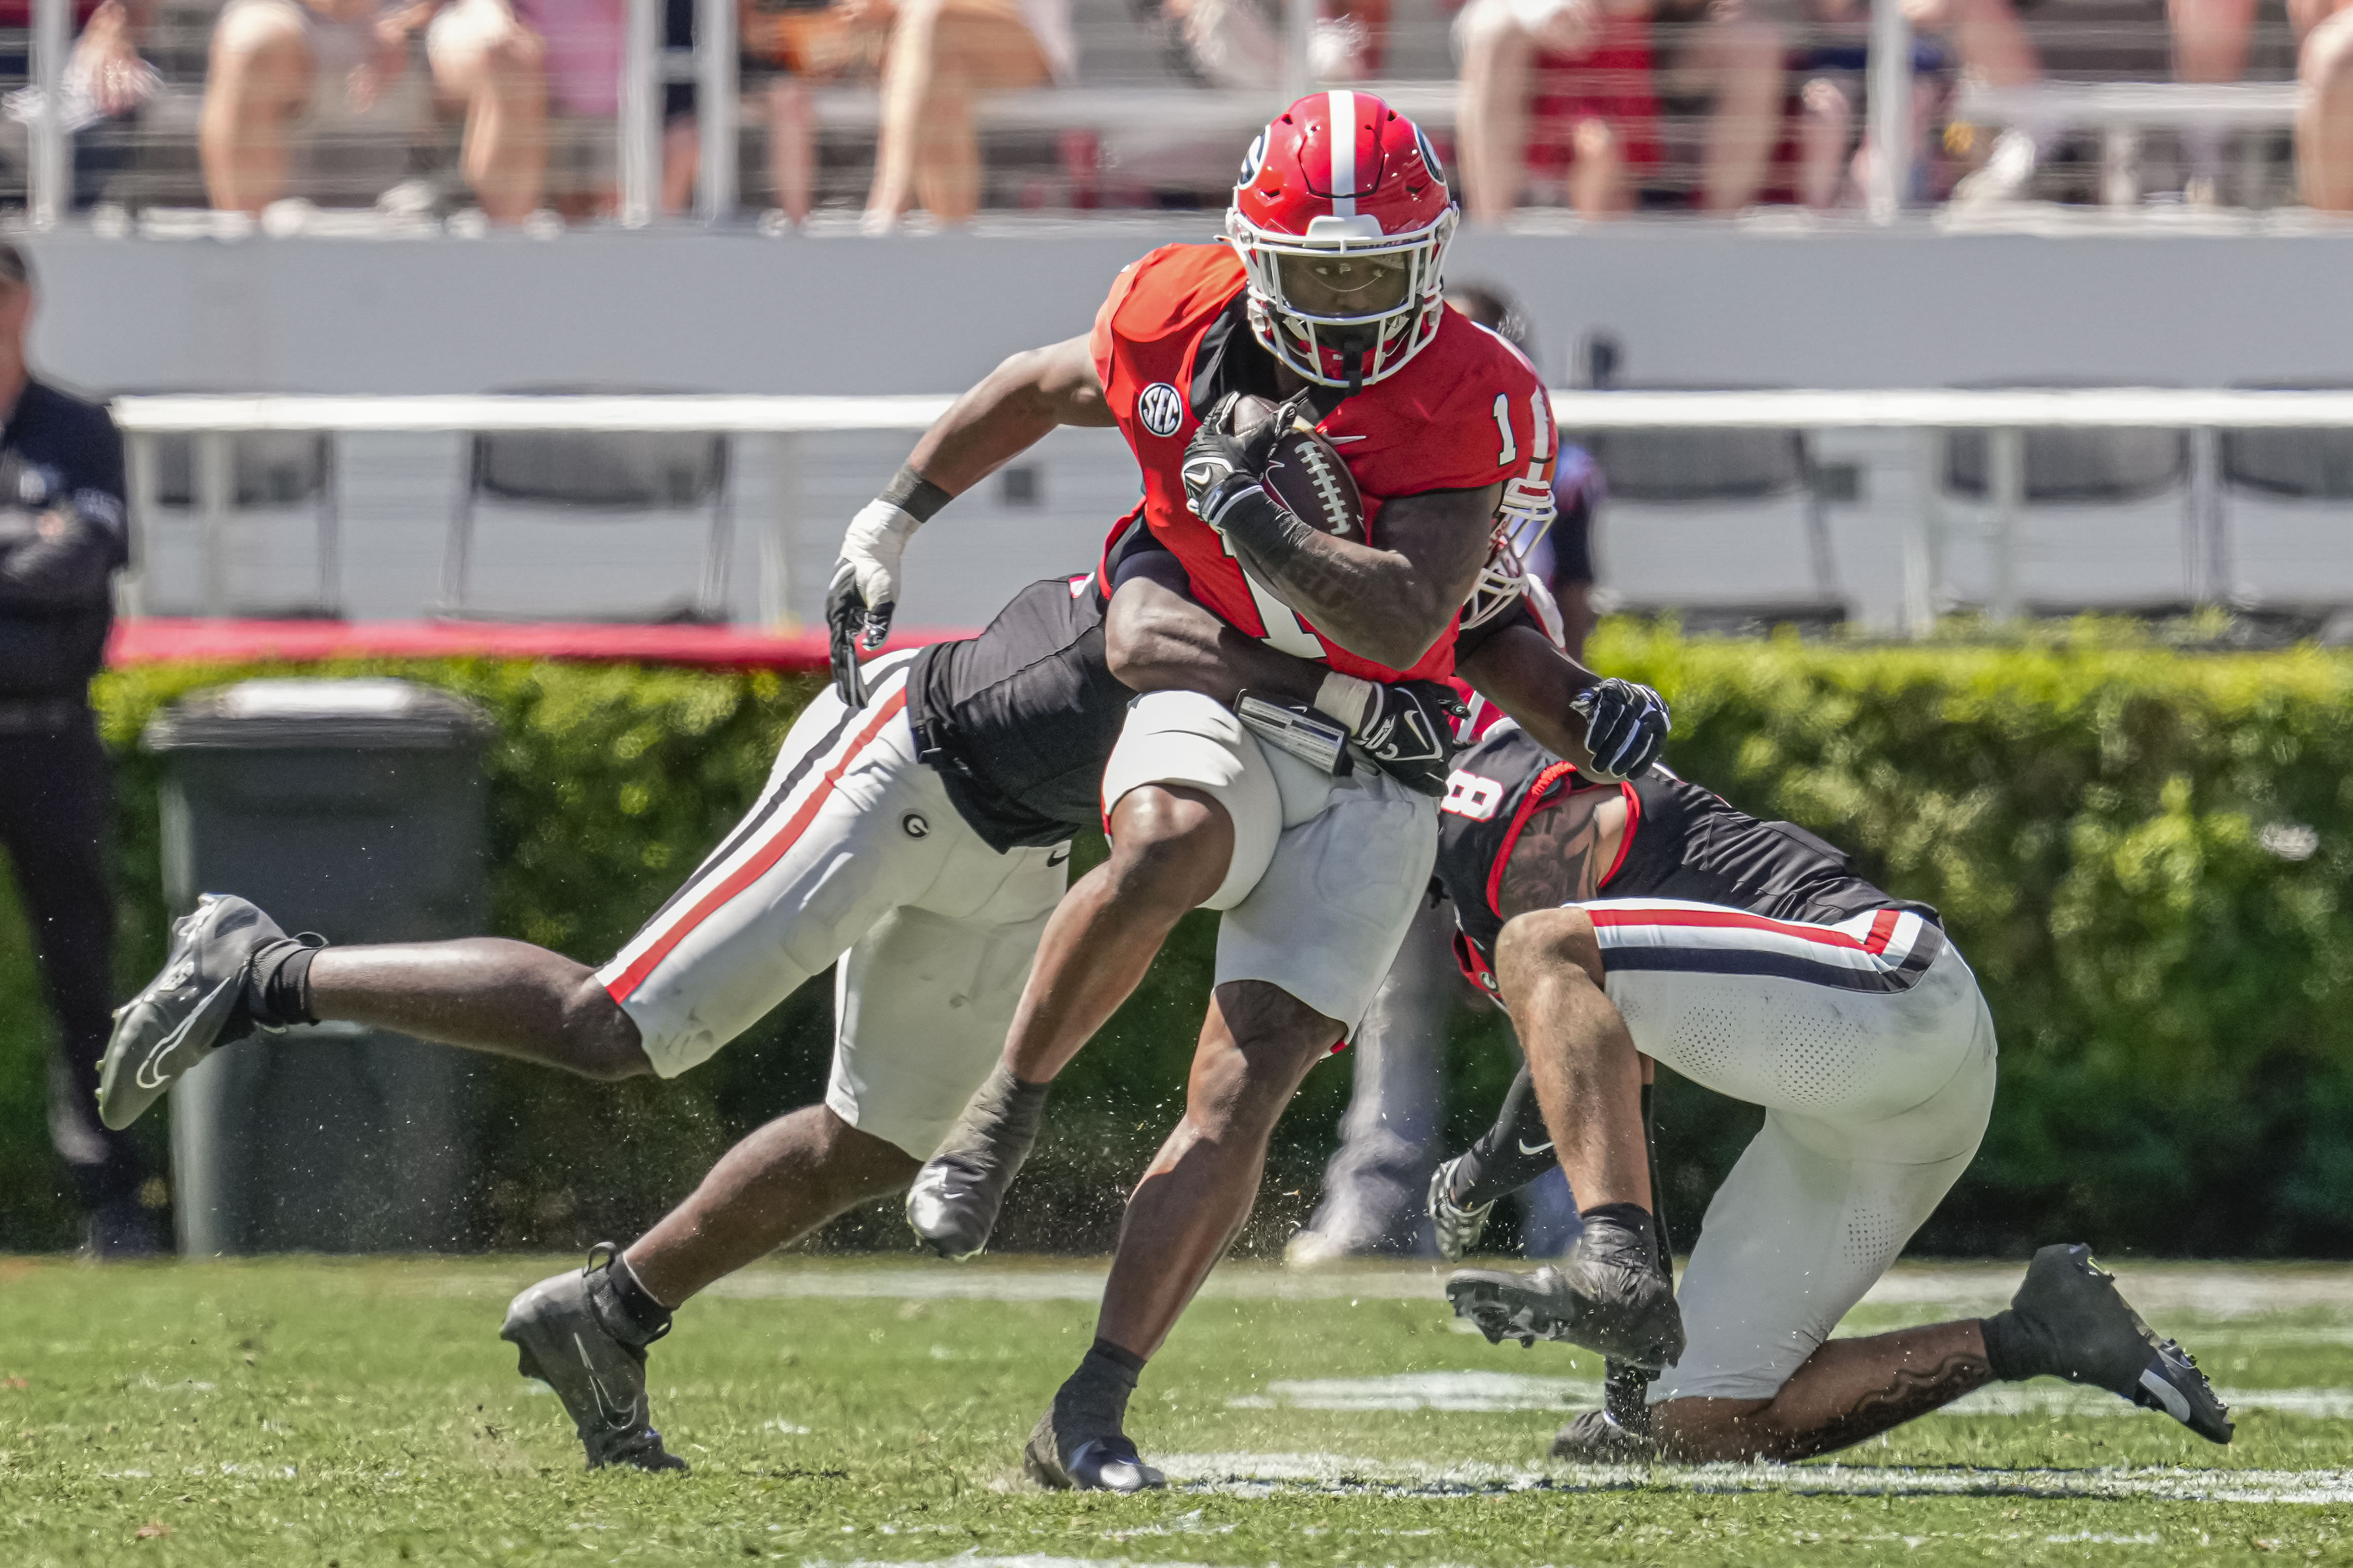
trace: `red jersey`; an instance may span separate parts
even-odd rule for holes
[[[1144,499],[1113,530],[1114,540],[1139,516],[1186,567],[1196,599],[1226,622],[1284,652],[1324,663],[1341,673],[1383,681],[1443,678],[1453,669],[1454,624],[1408,671],[1389,668],[1348,652],[1324,637],[1241,568],[1219,535],[1189,510],[1180,471],[1183,455],[1206,410],[1190,406],[1201,342],[1245,288],[1245,268],[1222,243],[1161,247],[1121,272],[1095,321],[1090,343],[1107,401],[1142,469]],[[1448,310],[1436,338],[1396,372],[1345,399],[1316,426],[1347,465],[1364,499],[1368,542],[1377,542],[1379,509],[1391,497],[1504,484],[1547,489],[1556,443],[1542,384],[1526,360],[1496,335]]]

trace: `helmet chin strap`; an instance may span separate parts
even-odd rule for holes
[[[1334,350],[1343,355],[1347,368],[1347,390],[1350,396],[1357,395],[1363,389],[1366,360],[1377,342],[1377,334],[1369,330],[1360,328],[1343,333],[1335,333],[1333,344]]]

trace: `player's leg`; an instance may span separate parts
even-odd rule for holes
[[[993,1063],[1047,914],[1061,892],[1065,872],[1052,851],[1029,848],[997,855],[963,823],[934,771],[915,763],[866,816],[923,850],[919,885],[900,887],[906,898],[876,919],[839,965],[833,1078],[824,1105],[804,1108],[757,1131],[723,1157],[689,1198],[618,1257],[593,1254],[588,1268],[544,1280],[516,1298],[501,1333],[519,1346],[525,1373],[548,1378],[575,1420],[591,1463],[675,1468],[651,1427],[642,1376],[646,1347],[670,1331],[672,1310],[711,1283],[860,1203],[902,1187]],[[835,847],[835,882],[860,858],[912,860],[873,842]]]
[[[936,1147],[991,1066],[1049,914],[1062,892],[1063,868],[1046,849],[1017,849],[998,857],[975,837],[955,847],[935,884],[931,903],[955,899],[963,908],[902,907],[889,913],[844,957],[837,975],[837,1044],[825,1103],[796,1111],[751,1135],[720,1162],[691,1197],[626,1250],[627,1260],[656,1300],[672,1309],[719,1279],[797,1238],[855,1205],[906,1186],[925,1152]],[[943,789],[937,807],[953,810]]]
[[[1667,1457],[1683,1461],[1794,1459],[1847,1446],[1961,1396],[1991,1379],[1976,1323],[1947,1323],[1862,1339],[1830,1341],[1831,1331],[1886,1268],[1971,1159],[1991,1098],[1990,1053],[1957,1073],[1950,1087],[1900,1121],[1916,1134],[1921,1151],[1945,1156],[1923,1163],[1857,1158],[1859,1142],[1830,1123],[1774,1110],[1709,1206],[1681,1292],[1690,1347],[1657,1384],[1650,1429]],[[1882,1127],[1870,1142],[1892,1147],[1895,1127]]]
[[[907,1216],[919,1237],[941,1256],[967,1258],[984,1247],[1008,1189],[1037,1136],[1049,1083],[1134,990],[1177,920],[1194,907],[1231,908],[1251,890],[1274,854],[1284,814],[1281,788],[1258,746],[1228,710],[1198,693],[1166,691],[1137,700],[1107,766],[1103,787],[1112,856],[1075,887],[1050,921],[1005,1043],[1003,1060],[912,1186]]]
[[[1992,1080],[1989,1054],[1957,1071],[1952,1084],[1921,1107],[1853,1139],[1866,1157],[1842,1162],[1822,1152],[1839,1139],[1836,1128],[1776,1112],[1711,1209],[1684,1289],[1692,1348],[1662,1379],[1651,1426],[1667,1457],[1688,1461],[1796,1460],[1846,1447],[1943,1405],[1988,1383],[2051,1375],[2101,1388],[2171,1416],[2215,1443],[2231,1439],[2230,1415],[2185,1351],[2152,1332],[2080,1244],[2040,1250],[2008,1310],[1994,1316],[1834,1341],[1826,1335],[1883,1269],[1967,1163],[1974,1148],[1924,1165],[1883,1157],[1898,1150],[1947,1147],[1985,1116]]]
[[[1551,1132],[1546,1122],[1529,1068],[1524,1064],[1509,1087],[1493,1122],[1465,1152],[1441,1163],[1432,1175],[1428,1195],[1439,1254],[1442,1261],[1456,1262],[1478,1245],[1498,1200],[1518,1191],[1557,1165]]]
[[[545,1382],[555,1391],[583,1443],[588,1468],[622,1465],[648,1470],[683,1470],[687,1465],[668,1452],[653,1425],[645,1375],[648,1348],[670,1331],[673,1307],[717,1278],[820,1226],[855,1205],[896,1190],[917,1167],[914,1155],[845,1124],[827,1107],[810,1105],[765,1125],[727,1152],[690,1196],[622,1255],[606,1243],[592,1250],[587,1266],[543,1279],[518,1295],[509,1307],[500,1336],[517,1346],[520,1373]]]
[[[1220,923],[1212,1006],[1197,1051],[1185,1114],[1131,1199],[1092,1351],[1060,1392],[1028,1445],[1028,1469],[1045,1484],[1131,1489],[1157,1483],[1120,1426],[1129,1391],[1250,1211],[1272,1128],[1305,1073],[1361,1021],[1391,963],[1424,891],[1436,847],[1432,803],[1375,773],[1333,782],[1286,757],[1269,756],[1287,793],[1321,792],[1326,808],[1285,831],[1263,875]]]
[[[524,943],[489,938],[322,949],[287,934],[266,912],[234,896],[208,895],[176,926],[164,970],[119,1016],[101,1074],[100,1113],[110,1126],[125,1126],[209,1052],[259,1028],[334,1020],[367,1025],[610,1079],[651,1071],[668,1078],[696,1065],[829,963],[887,910],[926,889],[949,840],[908,837],[889,806],[922,773],[898,697],[904,664],[886,672],[868,710],[848,710],[828,689],[816,696],[790,731],[759,802],[663,909],[600,971]]]
[[[1162,1484],[1160,1473],[1142,1462],[1124,1426],[1126,1404],[1145,1366],[1246,1220],[1254,1203],[1272,1130],[1310,1068],[1344,1036],[1344,1026],[1263,981],[1242,981],[1218,987],[1197,1048],[1183,1119],[1162,1146],[1129,1200],[1092,1349],[1042,1415],[1025,1449],[1026,1469],[1042,1485],[1129,1491]]]
[[[1459,1270],[1447,1283],[1456,1311],[1474,1321],[1491,1338],[1565,1337],[1630,1365],[1654,1368],[1671,1363],[1683,1345],[1683,1331],[1660,1254],[1641,1107],[1644,1064],[1624,1016],[1605,991],[1600,943],[1586,911],[1573,907],[1526,912],[1507,923],[1496,944],[1496,980],[1520,1036],[1547,1130],[1580,1205],[1585,1226],[1562,1265],[1529,1275],[1482,1269]]]
[[[1351,1091],[1341,1123],[1341,1143],[1325,1168],[1322,1200],[1307,1226],[1288,1240],[1284,1258],[1293,1266],[1314,1266],[1348,1257],[1415,1250],[1425,1212],[1419,1205],[1430,1188],[1444,1094],[1443,1068],[1449,1028],[1461,986],[1450,946],[1454,926],[1451,907],[1442,900],[1424,900],[1350,1048]]]
[[[1508,1090],[1494,1122],[1464,1153],[1440,1164],[1432,1178],[1429,1202],[1443,1259],[1454,1262],[1476,1246],[1496,1202],[1558,1168],[1530,1071],[1524,1066]],[[1599,1463],[1618,1462],[1651,1452],[1647,1394],[1656,1373],[1629,1363],[1606,1362],[1603,1408],[1581,1414],[1561,1428],[1552,1446],[1553,1457]],[[1660,1200],[1651,1061],[1645,1057],[1641,1108],[1653,1199],[1651,1213],[1660,1272],[1672,1287],[1672,1246]]]

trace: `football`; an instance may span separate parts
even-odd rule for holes
[[[1319,531],[1360,542],[1366,537],[1362,497],[1355,479],[1335,448],[1303,418],[1291,415],[1288,427],[1276,434],[1262,478],[1265,489],[1284,508]],[[1237,399],[1232,416],[1236,434],[1248,437],[1283,413],[1282,406],[1261,398],[1245,395]]]

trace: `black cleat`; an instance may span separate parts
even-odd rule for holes
[[[1602,1465],[1646,1464],[1658,1460],[1662,1454],[1656,1440],[1648,1434],[1620,1424],[1606,1409],[1584,1412],[1557,1432],[1549,1449],[1552,1458],[1585,1464]]]
[[[1102,1489],[1124,1494],[1166,1487],[1165,1474],[1142,1461],[1133,1442],[1117,1430],[1071,1442],[1058,1434],[1055,1409],[1050,1408],[1033,1430],[1024,1448],[1024,1470],[1034,1482],[1050,1489]]]
[[[174,1082],[213,1052],[248,1036],[256,1026],[241,1006],[248,970],[257,952],[290,940],[273,920],[248,901],[234,895],[205,894],[193,912],[174,924],[166,965],[141,993],[115,1013],[115,1026],[100,1064],[99,1118],[109,1129],[126,1129]],[[301,941],[318,946],[320,939],[306,935]]]
[[[985,1250],[1010,1187],[1037,1141],[1048,1086],[1019,1083],[1000,1065],[976,1092],[934,1156],[922,1166],[912,1184],[903,1208],[910,1226],[928,1249],[951,1261],[965,1261]]]
[[[2109,1390],[2144,1407],[2166,1413],[2211,1442],[2227,1444],[2234,1434],[2228,1410],[2187,1352],[2171,1339],[2159,1339],[2123,1298],[2112,1275],[2094,1265],[2086,1244],[2062,1244],[2038,1249],[2009,1310],[1984,1323],[1989,1349],[1999,1343],[1998,1372],[2010,1380],[2045,1374]]]
[[[1514,1338],[1525,1348],[1538,1339],[1567,1341],[1637,1369],[1655,1371],[1676,1362],[1684,1348],[1685,1337],[1671,1281],[1651,1254],[1648,1236],[1590,1215],[1585,1228],[1558,1268],[1541,1268],[1530,1275],[1501,1270],[1461,1269],[1450,1276],[1445,1288],[1456,1315],[1472,1320],[1493,1343]]]
[[[1451,1263],[1469,1254],[1482,1239],[1494,1206],[1494,1201],[1473,1206],[1459,1205],[1448,1194],[1454,1172],[1463,1156],[1441,1163],[1433,1173],[1427,1195],[1427,1205],[1432,1223],[1438,1255],[1441,1260]]]
[[[518,1347],[520,1374],[548,1384],[573,1419],[591,1469],[619,1464],[650,1471],[686,1471],[686,1462],[664,1450],[659,1433],[651,1427],[644,1373],[646,1348],[617,1336],[607,1324],[627,1321],[611,1298],[610,1263],[618,1249],[605,1242],[593,1248],[586,1267],[541,1281],[518,1295],[511,1305],[500,1335]]]

